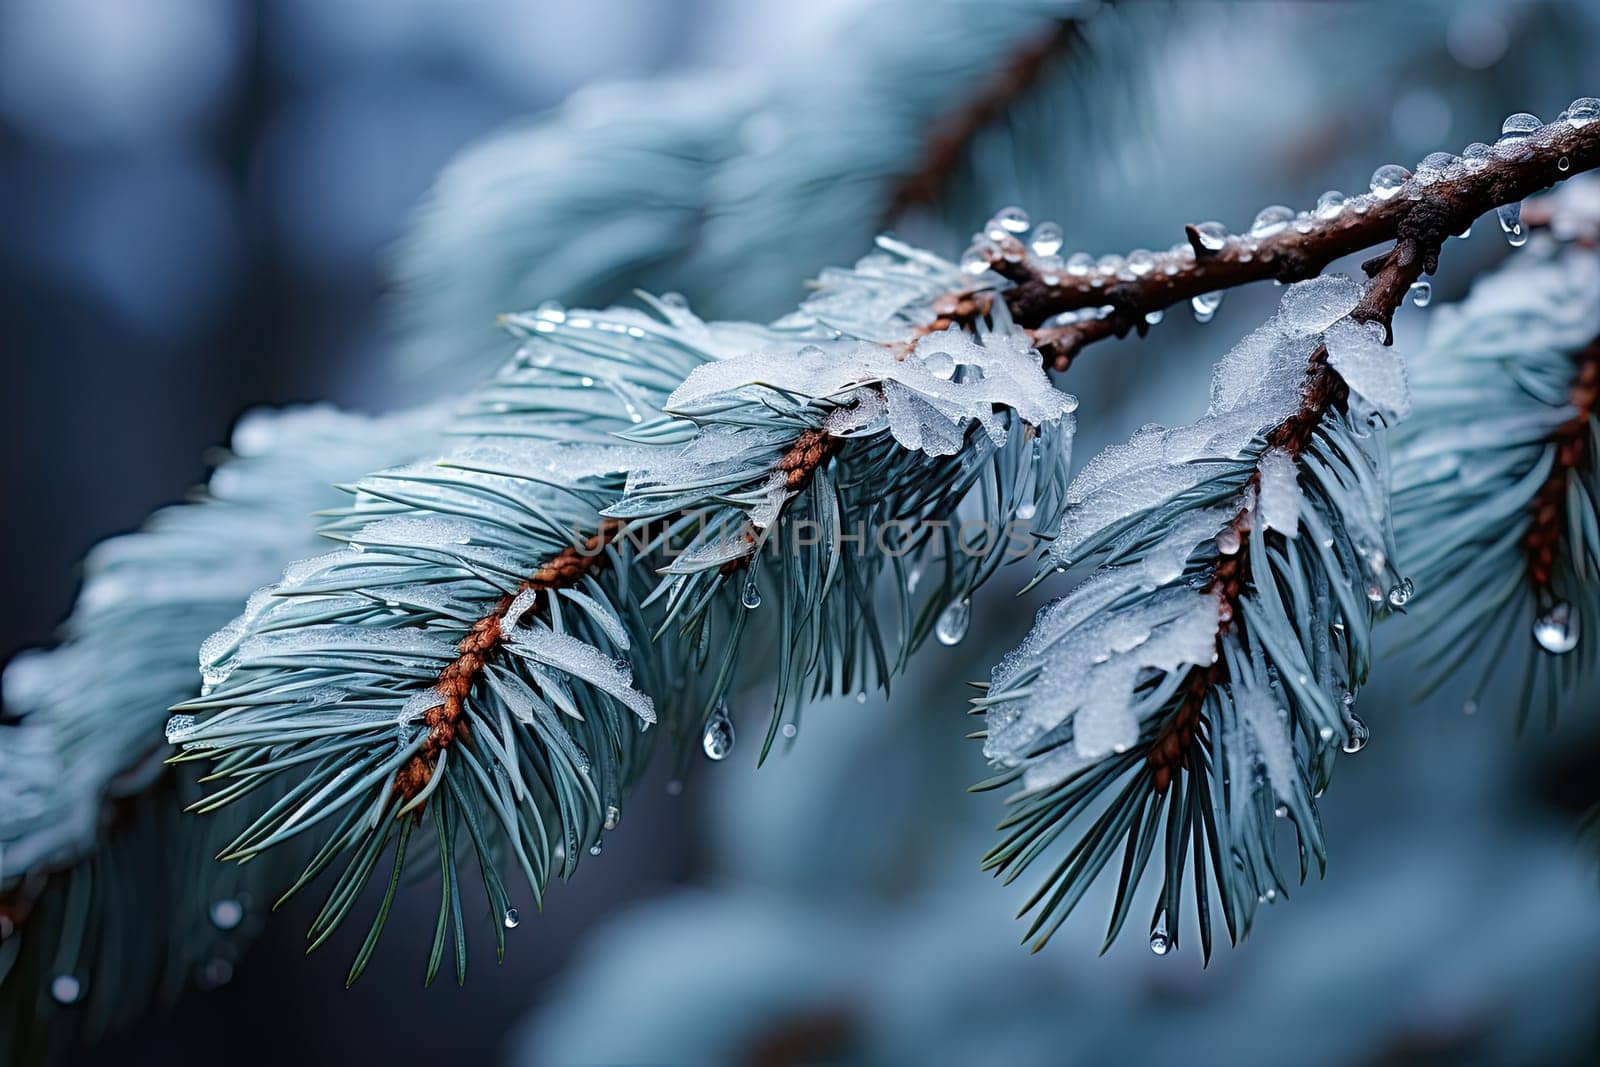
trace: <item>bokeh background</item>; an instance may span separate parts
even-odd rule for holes
[[[1249,942],[1201,967],[1192,949],[1158,960],[1134,937],[1098,958],[1101,902],[1092,897],[1049,952],[1028,958],[1009,915],[1020,899],[976,871],[999,804],[963,790],[984,771],[957,693],[1019,639],[1031,614],[992,587],[964,645],[926,650],[894,700],[818,706],[789,750],[757,773],[751,744],[719,767],[690,767],[681,796],[666,787],[679,771],[662,760],[597,858],[514,933],[503,967],[480,948],[465,987],[420,988],[431,888],[406,899],[376,962],[354,991],[341,984],[359,929],[305,959],[303,906],[275,919],[226,987],[201,994],[88,1052],[85,1063],[412,1063],[438,1056],[505,1064],[814,1059],[872,1062],[1317,1062],[1594,1062],[1600,1043],[1600,881],[1572,834],[1578,813],[1600,797],[1598,734],[1579,707],[1553,732],[1514,737],[1506,708],[1487,703],[1466,715],[1458,697],[1412,703],[1404,658],[1385,659],[1362,704],[1375,738],[1324,798],[1331,872],[1262,916]],[[205,454],[247,406],[322,398],[369,410],[463,389],[485,366],[409,359],[405,301],[392,290],[394,251],[439,170],[467,145],[601,82],[694,74],[699,101],[712,109],[776,74],[825,98],[860,72],[853,28],[874,1],[682,0],[0,0],[0,305],[6,406],[0,657],[46,640],[71,603],[82,552],[203,479]],[[1215,217],[1241,229],[1268,202],[1308,206],[1324,188],[1362,189],[1373,166],[1493,138],[1508,111],[1553,115],[1573,97],[1600,91],[1600,13],[1591,2],[1121,4],[1086,16],[1084,44],[1048,75],[1039,96],[980,137],[933,204],[891,219],[902,232],[953,256],[990,210],[1012,200],[1064,223],[1071,252],[1166,247],[1186,222]],[[1174,315],[1144,343],[1106,346],[1073,371],[1082,402],[1079,460],[1151,419],[1178,420],[1202,409],[1210,363],[1266,313],[1272,292],[1235,292],[1208,327]],[[762,262],[760,287],[711,270],[674,280],[668,263],[643,282],[683,289],[725,315],[777,315],[820,263],[803,212],[778,210],[764,223],[798,251]],[[1450,300],[1507,251],[1491,223],[1451,248],[1434,300]],[[898,5],[905,50],[963,3]],[[626,298],[628,278],[563,286],[558,262],[548,297],[585,302]],[[571,180],[555,155],[517,163],[528,197]],[[865,152],[889,98],[862,105],[850,134]],[[838,225],[834,259],[865,252],[872,229]],[[557,248],[593,223],[556,214],[541,224]],[[1400,343],[1422,328],[1422,313],[1405,312]]]

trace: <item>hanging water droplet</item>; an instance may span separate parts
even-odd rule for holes
[[[1335,732],[1331,726],[1324,726],[1319,729],[1319,738],[1324,741],[1331,740]]]
[[[1016,511],[1016,517],[1024,521],[1028,521],[1032,519],[1037,512],[1037,504],[1031,500],[1019,505]]]
[[[1035,229],[1031,241],[1031,246],[1034,253],[1040,256],[1052,256],[1059,252],[1065,241],[1061,227],[1053,221],[1044,221]]]
[[[868,694],[865,690],[857,691],[855,698],[858,704],[866,704],[868,700]]]
[[[1227,555],[1233,555],[1238,553],[1242,545],[1240,534],[1236,528],[1230,525],[1225,527],[1216,535],[1215,544],[1220,554]]]
[[[619,809],[614,805],[608,805],[606,809],[605,816],[603,823],[603,828],[608,831],[615,829],[619,821],[620,815]]]
[[[1218,290],[1194,296],[1191,301],[1191,306],[1195,320],[1200,323],[1210,322],[1223,301],[1224,291]]]
[[[1581,97],[1571,102],[1566,110],[1566,122],[1575,127],[1582,127],[1600,118],[1600,98],[1590,97]]]
[[[1159,309],[1147,313],[1144,317],[1146,323],[1150,325],[1156,325],[1163,321],[1164,317],[1164,311]]]
[[[785,738],[792,739],[797,736],[798,731],[797,726],[793,723],[785,723],[781,728],[781,733]]]
[[[1287,806],[1280,804],[1275,807],[1274,812],[1275,817],[1280,818],[1286,818],[1289,812]]]
[[[1395,608],[1402,608],[1411,600],[1414,594],[1414,583],[1411,578],[1405,577],[1389,590],[1387,597],[1389,604]]]
[[[1469,699],[1464,702],[1462,710],[1465,715],[1474,715],[1478,707],[1476,700]]]
[[[914,594],[921,580],[923,572],[923,565],[920,560],[915,562],[907,573],[906,582],[907,594]]]
[[[1201,247],[1206,251],[1216,252],[1221,250],[1227,246],[1228,234],[1226,228],[1219,221],[1205,221],[1194,227]]]
[[[1526,139],[1532,132],[1540,128],[1542,124],[1539,118],[1535,115],[1526,112],[1509,115],[1505,120],[1502,126],[1502,134],[1499,144],[1513,143]]]
[[[1509,244],[1513,247],[1520,247],[1526,243],[1527,237],[1521,222],[1521,201],[1499,206],[1496,211],[1497,218]]]
[[[748,574],[742,591],[741,602],[746,609],[756,609],[762,604],[762,598],[758,585],[756,572],[753,568]]]
[[[1425,280],[1419,280],[1411,285],[1408,291],[1414,305],[1419,308],[1426,308],[1431,301],[1432,292],[1431,283]]]
[[[210,921],[220,930],[227,931],[236,928],[242,920],[244,914],[244,910],[239,900],[229,899],[223,899],[212,903],[209,910]]]
[[[720,701],[706,725],[702,737],[702,748],[706,757],[714,761],[721,761],[729,755],[733,747],[735,739],[734,728],[725,701]]]
[[[1268,888],[1262,898],[1266,903],[1270,903],[1274,902],[1277,896],[1276,888]]]
[[[83,984],[78,978],[70,974],[61,974],[54,977],[50,986],[51,997],[58,1003],[64,1005],[71,1005],[77,1003],[83,995]]]
[[[1369,187],[1372,194],[1379,199],[1386,200],[1393,198],[1412,175],[1405,168],[1395,164],[1386,164],[1376,169],[1371,178]]]
[[[935,630],[937,639],[942,645],[953,646],[961,642],[967,633],[970,622],[970,599],[963,597],[948,604],[937,619]]]
[[[1370,732],[1363,720],[1352,712],[1349,717],[1347,739],[1341,749],[1347,754],[1355,754],[1360,752],[1366,745],[1370,737]]]
[[[503,917],[504,926],[508,929],[514,929],[520,924],[520,915],[518,909],[511,907],[505,910]]]
[[[1030,219],[1028,213],[1019,206],[1012,205],[1000,209],[991,220],[1007,233],[1014,234],[1025,233],[1030,227]]]
[[[1166,914],[1164,910],[1152,925],[1149,941],[1151,951],[1158,956],[1164,956],[1169,952],[1172,946],[1166,925]]]
[[[598,840],[587,850],[591,856],[598,856],[602,854],[603,848],[602,842]]]
[[[1286,206],[1280,205],[1272,205],[1261,210],[1256,217],[1249,231],[1250,236],[1258,238],[1270,237],[1284,230],[1295,216],[1295,212]]]
[[[1537,643],[1546,651],[1553,654],[1564,654],[1573,650],[1578,643],[1580,631],[1579,618],[1569,602],[1562,600],[1552,604],[1535,620],[1533,631]]]

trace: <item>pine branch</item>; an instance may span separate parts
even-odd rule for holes
[[[1065,370],[1084,347],[1107,338],[1146,333],[1153,317],[1180,303],[1215,300],[1227,289],[1264,280],[1290,283],[1319,275],[1334,260],[1391,241],[1422,257],[1412,277],[1433,273],[1443,240],[1469,228],[1474,219],[1600,165],[1600,123],[1575,124],[1562,120],[1505,138],[1494,147],[1470,145],[1464,157],[1428,158],[1415,174],[1387,166],[1374,175],[1373,194],[1324,200],[1315,211],[1295,213],[1286,208],[1265,210],[1247,235],[1229,235],[1215,222],[1185,227],[1186,242],[1165,253],[1136,252],[1091,265],[1085,255],[1065,265],[1056,253],[1060,239],[1051,237],[1046,254],[1028,250],[1018,235],[1028,229],[1025,218],[1009,227],[997,217],[964,258],[964,263],[1003,278],[1006,303],[1015,322],[1030,330],[1054,369]],[[946,297],[942,319],[957,321],[989,304],[988,286]],[[1073,322],[1051,322],[1060,316],[1073,316]]]

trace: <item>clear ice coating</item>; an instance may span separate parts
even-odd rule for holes
[[[1202,249],[1212,252],[1220,251],[1227,245],[1228,233],[1223,224],[1217,221],[1207,221],[1199,224],[1194,227],[1199,242]]]
[[[1320,195],[1316,203],[1315,213],[1318,218],[1328,220],[1338,217],[1342,212],[1346,203],[1346,195],[1337,190],[1329,190]]]
[[[1509,244],[1513,247],[1520,247],[1527,243],[1527,236],[1521,221],[1521,201],[1500,205],[1496,210],[1497,218]]]
[[[1368,407],[1379,414],[1391,425],[1410,414],[1411,400],[1403,361],[1394,349],[1384,344],[1384,329],[1380,323],[1362,323],[1346,319],[1332,325],[1324,335],[1330,364]]]
[[[970,624],[970,600],[965,596],[953,601],[944,608],[936,622],[935,632],[938,641],[943,645],[952,646],[958,644],[966,637]]]
[[[1298,480],[1298,467],[1293,457],[1281,449],[1270,449],[1264,453],[1258,464],[1259,484],[1257,499],[1257,513],[1267,528],[1276,530],[1289,537],[1297,536],[1302,498]]]
[[[1558,655],[1568,653],[1577,647],[1580,635],[1579,616],[1568,601],[1562,600],[1553,603],[1536,617],[1533,627],[1533,635],[1539,646],[1547,652]]]
[[[187,714],[178,714],[170,717],[165,726],[165,737],[169,744],[180,744],[194,734],[197,728],[197,721],[195,716]]]
[[[1600,117],[1600,98],[1590,97],[1583,97],[1573,100],[1564,113],[1565,120],[1574,127],[1586,126]]]
[[[702,749],[706,757],[714,761],[720,761],[726,758],[732,751],[735,739],[734,727],[725,702],[720,700],[706,724],[702,737]]]
[[[1295,217],[1295,211],[1283,205],[1272,205],[1261,210],[1255,218],[1249,231],[1250,236],[1258,238],[1266,238],[1282,232]]]
[[[1200,323],[1210,322],[1223,301],[1224,293],[1223,289],[1197,295],[1191,299],[1191,306],[1195,320]]]
[[[1347,754],[1356,754],[1363,750],[1370,738],[1370,731],[1362,719],[1353,713],[1349,714],[1347,726],[1348,736],[1341,750]]]
[[[1061,227],[1053,221],[1043,221],[1035,228],[1031,240],[1031,249],[1037,256],[1052,256],[1058,253],[1065,243]]]
[[[1410,172],[1396,164],[1386,164],[1377,168],[1372,175],[1369,188],[1372,194],[1379,199],[1386,200],[1393,198],[1411,176]]]
[[[225,931],[231,930],[237,927],[243,919],[244,911],[242,904],[238,900],[230,899],[222,899],[212,903],[209,910],[209,916],[212,923],[217,929]]]

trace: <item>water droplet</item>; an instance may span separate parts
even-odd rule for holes
[[[1025,210],[1018,206],[1012,205],[1000,209],[991,220],[1000,228],[1010,234],[1023,234],[1030,228],[1030,217]]]
[[[1395,608],[1402,608],[1412,599],[1415,590],[1412,578],[1406,577],[1388,591],[1387,599],[1390,605]]]
[[[1309,213],[1305,212],[1301,212],[1296,215],[1293,223],[1293,227],[1297,233],[1308,234],[1312,231],[1315,225],[1315,218]]]
[[[1031,520],[1037,512],[1037,504],[1032,501],[1028,501],[1021,504],[1016,510],[1016,517],[1024,521]]]
[[[1286,818],[1288,815],[1288,808],[1284,805],[1280,804],[1275,807],[1274,812],[1275,817],[1280,818]]]
[[[1386,164],[1376,169],[1371,178],[1369,187],[1372,194],[1379,199],[1386,200],[1393,198],[1412,175],[1405,168],[1395,164]]]
[[[1478,707],[1476,700],[1469,699],[1464,702],[1462,710],[1465,715],[1474,715]]]
[[[514,929],[520,924],[520,915],[518,909],[511,907],[505,910],[503,917],[504,926],[508,929]]]
[[[678,796],[682,794],[684,787],[684,783],[678,779],[672,779],[666,784],[665,789],[669,796]]]
[[[1431,283],[1425,280],[1419,280],[1411,285],[1408,291],[1414,305],[1419,308],[1426,308],[1431,301],[1432,292]]]
[[[1368,600],[1373,603],[1382,603],[1385,599],[1385,595],[1382,589],[1377,585],[1369,582],[1366,588],[1366,595]]]
[[[967,633],[970,622],[970,599],[963,597],[948,604],[937,619],[935,630],[937,639],[942,645],[953,646],[961,642]]]
[[[220,930],[226,931],[235,929],[243,919],[244,910],[239,900],[229,899],[223,899],[212,903],[209,910],[210,921]]]
[[[791,739],[797,736],[798,730],[796,725],[792,723],[785,723],[781,728],[781,732],[784,737]]]
[[[1535,619],[1533,630],[1535,639],[1544,650],[1553,654],[1564,654],[1573,650],[1577,645],[1580,633],[1579,618],[1569,602],[1562,600],[1554,603]]]
[[[1486,164],[1492,153],[1490,146],[1481,142],[1475,142],[1470,144],[1463,150],[1462,157],[1467,165],[1476,169]]]
[[[1582,127],[1600,118],[1600,98],[1590,97],[1584,97],[1573,100],[1566,110],[1566,122],[1575,127]]]
[[[1159,309],[1147,313],[1144,317],[1146,323],[1150,325],[1156,325],[1163,321],[1164,317],[1164,311]]]
[[[588,850],[591,856],[598,856],[602,854],[603,848],[602,842],[597,840]]]
[[[1077,252],[1068,257],[1066,264],[1066,270],[1069,275],[1080,277],[1087,275],[1094,266],[1094,261],[1092,256],[1084,252]]]
[[[1060,226],[1052,221],[1043,221],[1035,230],[1031,240],[1031,246],[1034,253],[1040,256],[1052,256],[1059,252],[1064,242],[1063,232]]]
[[[1267,903],[1271,903],[1275,901],[1277,893],[1275,888],[1268,888],[1264,894],[1262,899]]]
[[[757,582],[756,572],[752,569],[747,576],[741,595],[741,602],[746,609],[754,609],[759,607],[763,601]]]
[[[1570,159],[1564,155],[1557,160],[1557,167],[1560,172],[1565,173],[1570,170]]]
[[[968,247],[963,254],[960,263],[962,271],[968,274],[978,275],[983,273],[989,269],[989,259],[986,253],[988,246],[975,244]]]
[[[923,574],[923,565],[920,560],[913,564],[907,574],[906,581],[907,594],[915,593]]]
[[[1223,224],[1217,221],[1205,221],[1194,227],[1201,247],[1206,251],[1215,252],[1222,250],[1227,245],[1228,233]]]
[[[1498,220],[1509,244],[1513,247],[1520,247],[1526,243],[1527,235],[1521,223],[1521,201],[1499,206],[1496,212]]]
[[[1428,180],[1436,180],[1444,175],[1457,161],[1457,157],[1447,152],[1435,152],[1429,154],[1419,162],[1417,170],[1418,176],[1424,176]]]
[[[1258,238],[1270,237],[1284,230],[1295,215],[1294,210],[1282,205],[1271,205],[1258,213],[1249,231],[1250,236]]]
[[[1224,527],[1216,536],[1215,541],[1218,552],[1224,555],[1233,555],[1238,553],[1242,545],[1240,534],[1232,525]]]
[[[1335,732],[1331,726],[1324,726],[1319,729],[1319,738],[1324,741],[1331,740]]]
[[[1346,204],[1346,196],[1339,190],[1329,190],[1320,195],[1316,203],[1315,213],[1317,217],[1326,220],[1334,219],[1341,214]]]
[[[70,974],[61,974],[54,977],[50,986],[50,994],[57,1003],[64,1005],[71,1005],[77,1003],[83,996],[83,984],[78,978]]]
[[[620,815],[619,809],[614,805],[608,805],[606,809],[605,816],[603,823],[603,828],[608,831],[615,829],[619,821]]]
[[[202,989],[209,990],[217,989],[229,983],[233,977],[234,969],[232,963],[225,959],[219,958],[212,958],[201,968],[198,978],[198,984]]]
[[[1515,142],[1525,139],[1534,131],[1540,128],[1542,124],[1540,119],[1535,115],[1525,112],[1511,115],[1506,118],[1502,126],[1502,135],[1499,143]]]
[[[584,388],[594,387],[595,381],[592,377],[585,375],[580,378],[580,383]]]
[[[1191,301],[1192,311],[1197,322],[1204,323],[1210,322],[1223,301],[1224,291],[1219,290],[1194,296]]]
[[[1151,951],[1158,956],[1164,956],[1171,950],[1172,944],[1166,926],[1166,915],[1163,910],[1152,925],[1149,941]]]
[[[702,737],[702,748],[706,757],[714,761],[720,761],[726,758],[732,750],[735,739],[734,728],[725,702],[720,701],[706,725]]]
[[[868,695],[865,689],[857,692],[855,699],[858,704],[866,704],[868,700]]]
[[[1349,718],[1347,739],[1342,747],[1343,752],[1347,754],[1355,754],[1360,752],[1366,745],[1370,737],[1370,731],[1362,719],[1352,713]]]
[[[1035,257],[1035,266],[1040,279],[1046,285],[1055,286],[1060,284],[1064,264],[1060,256],[1052,254]]]
[[[1140,248],[1130,252],[1126,260],[1126,267],[1135,277],[1142,277],[1151,273],[1155,266],[1155,257],[1149,250]]]

